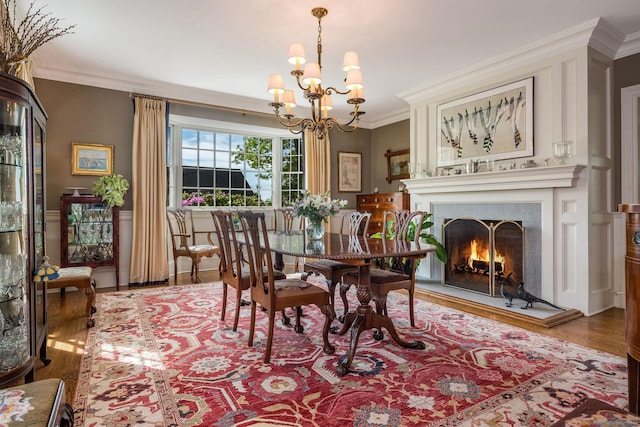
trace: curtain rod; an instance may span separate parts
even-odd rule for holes
[[[201,102],[191,101],[157,96],[135,93],[130,91],[129,96],[130,98],[137,97],[143,97],[152,99],[161,100],[171,103],[194,106],[200,107],[240,113],[244,115],[250,115],[268,117],[273,117],[273,114],[253,111],[231,107],[209,104]]]

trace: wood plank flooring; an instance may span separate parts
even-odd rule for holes
[[[36,360],[36,380],[56,377],[62,378],[66,384],[66,399],[72,404],[77,382],[80,362],[87,336],[86,321],[84,313],[85,297],[81,292],[68,292],[64,294],[52,293],[48,295],[48,319],[49,323],[47,356],[52,362],[46,367],[40,360]],[[552,328],[547,328],[529,324],[523,321],[514,321],[510,319],[504,319],[494,312],[489,311],[475,310],[475,314],[547,335],[614,354],[626,358],[625,329],[625,312],[621,309],[611,309],[590,317],[583,317]],[[203,282],[219,280],[217,272],[201,272],[201,278]],[[179,275],[178,285],[190,284],[189,274]],[[99,289],[98,292],[116,291],[112,289]],[[452,302],[451,307],[464,310]],[[133,291],[147,288],[128,288]],[[173,280],[166,287],[174,286]]]

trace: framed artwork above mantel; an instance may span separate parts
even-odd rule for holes
[[[528,78],[438,105],[436,126],[437,142],[437,167],[462,165],[472,160],[501,160],[533,156],[534,149],[533,130],[533,77]]]
[[[392,151],[388,149],[385,154],[387,161],[387,167],[388,171],[386,180],[390,184],[393,180],[406,179],[410,178],[409,167],[410,149],[405,149],[396,151]]]

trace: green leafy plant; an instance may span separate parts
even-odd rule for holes
[[[129,181],[121,175],[117,174],[101,176],[94,184],[92,190],[92,194],[102,197],[102,200],[111,207],[124,205],[124,197],[129,188]]]
[[[441,244],[429,230],[433,226],[433,222],[429,219],[433,216],[431,213],[427,213],[424,218],[420,228],[420,238],[432,245],[436,248],[435,252],[438,259],[443,263],[447,263],[447,255],[445,247]],[[408,225],[407,232],[407,240],[414,240],[417,229],[417,223],[412,222]],[[394,239],[394,233],[393,220],[390,220],[386,225],[385,234],[387,239]],[[382,238],[382,232],[378,232],[371,235],[371,237],[378,238]]]

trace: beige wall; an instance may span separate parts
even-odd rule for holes
[[[387,175],[387,158],[385,154],[388,149],[395,151],[410,148],[410,120],[408,119],[403,121],[377,128],[372,130],[371,143],[371,150],[374,155],[371,161],[371,167],[370,171],[371,179],[371,186],[363,188],[367,194],[373,191],[373,187],[377,187],[381,193],[398,191],[398,188],[401,183],[398,179],[388,183],[386,179]]]
[[[65,187],[87,187],[82,193],[90,194],[96,176],[71,175],[71,142],[114,145],[114,172],[131,179],[131,148],[133,104],[126,92],[117,91],[40,79],[35,80],[36,93],[48,115],[46,141],[46,190],[47,196],[46,205],[49,210],[58,209],[60,196],[64,193],[72,193]],[[128,193],[124,209],[131,210],[131,192]]]
[[[65,187],[87,187],[83,192],[89,194],[96,177],[71,175],[71,142],[78,142],[114,145],[114,171],[131,180],[131,143],[133,128],[133,103],[127,92],[111,90],[41,79],[36,79],[36,92],[48,115],[46,151],[47,161],[47,210],[58,209],[60,195],[71,192]],[[351,133],[335,131],[330,134],[332,171],[331,188],[333,197],[348,200],[348,208],[355,208],[355,197],[357,193],[338,192],[337,175],[338,151],[359,152],[363,154],[362,192],[370,192],[373,186],[385,184],[386,166],[384,152],[389,147],[408,148],[408,120],[405,138],[393,137],[394,124],[375,130],[359,129]],[[265,114],[255,114],[172,103],[170,107],[170,113],[209,119],[275,127],[279,126],[274,116]],[[380,147],[380,153],[372,141],[374,132],[378,132],[388,144]],[[123,210],[132,210],[131,193],[129,191]],[[372,171],[379,171],[379,177]]]
[[[621,199],[621,185],[620,187],[621,178],[620,174],[621,168],[621,109],[621,89],[623,88],[640,84],[640,54],[635,54],[615,61],[614,64],[615,69],[614,74],[614,100],[613,105],[614,117],[613,125],[614,136],[613,143],[615,164],[614,171],[614,182],[617,184],[615,188],[614,201],[616,205],[623,202]],[[637,181],[638,176],[634,177]]]

